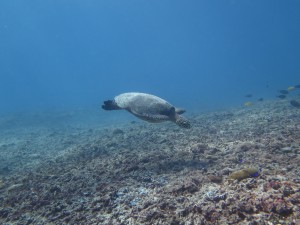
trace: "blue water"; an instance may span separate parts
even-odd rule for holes
[[[300,84],[300,1],[296,0],[283,1],[279,0],[248,1],[203,1],[155,0],[151,1],[141,0],[115,0],[111,1],[95,0],[34,0],[30,1],[16,0],[1,0],[0,8],[0,112],[28,111],[55,108],[100,107],[101,102],[123,92],[132,91],[148,92],[162,97],[174,104],[185,108],[190,111],[211,110],[241,105],[245,100],[244,94],[253,94],[254,98],[275,99],[277,90]]]

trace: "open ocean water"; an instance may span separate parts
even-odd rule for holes
[[[0,6],[0,224],[171,224],[188,225],[242,224],[252,225],[277,224],[296,225],[300,223],[300,0],[283,1],[277,0],[252,1],[244,0],[182,1],[176,0],[156,1],[118,0],[112,1],[48,0],[40,1],[2,0]],[[138,94],[139,99],[129,96],[115,97],[126,92],[148,93],[164,99],[168,104],[156,98]]]

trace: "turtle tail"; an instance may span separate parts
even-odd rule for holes
[[[116,103],[114,100],[108,100],[103,102],[105,103],[102,105],[102,109],[107,110],[117,110],[121,109]]]

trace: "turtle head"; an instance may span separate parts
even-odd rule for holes
[[[176,117],[175,123],[179,126],[183,128],[191,128],[191,124],[190,123],[185,117],[178,115]]]
[[[103,102],[105,103],[102,105],[102,109],[107,110],[116,110],[121,109],[114,100],[108,100]]]

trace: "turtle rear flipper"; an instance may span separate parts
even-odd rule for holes
[[[182,108],[175,108],[175,111],[176,113],[181,115],[182,114],[186,112],[186,110]]]
[[[189,121],[184,117],[180,115],[177,115],[176,118],[175,123],[179,126],[183,128],[189,128],[187,129],[191,128],[191,125]]]
[[[107,110],[117,110],[121,109],[116,103],[114,100],[106,100],[108,101],[104,101],[104,105],[102,105],[102,109]]]

